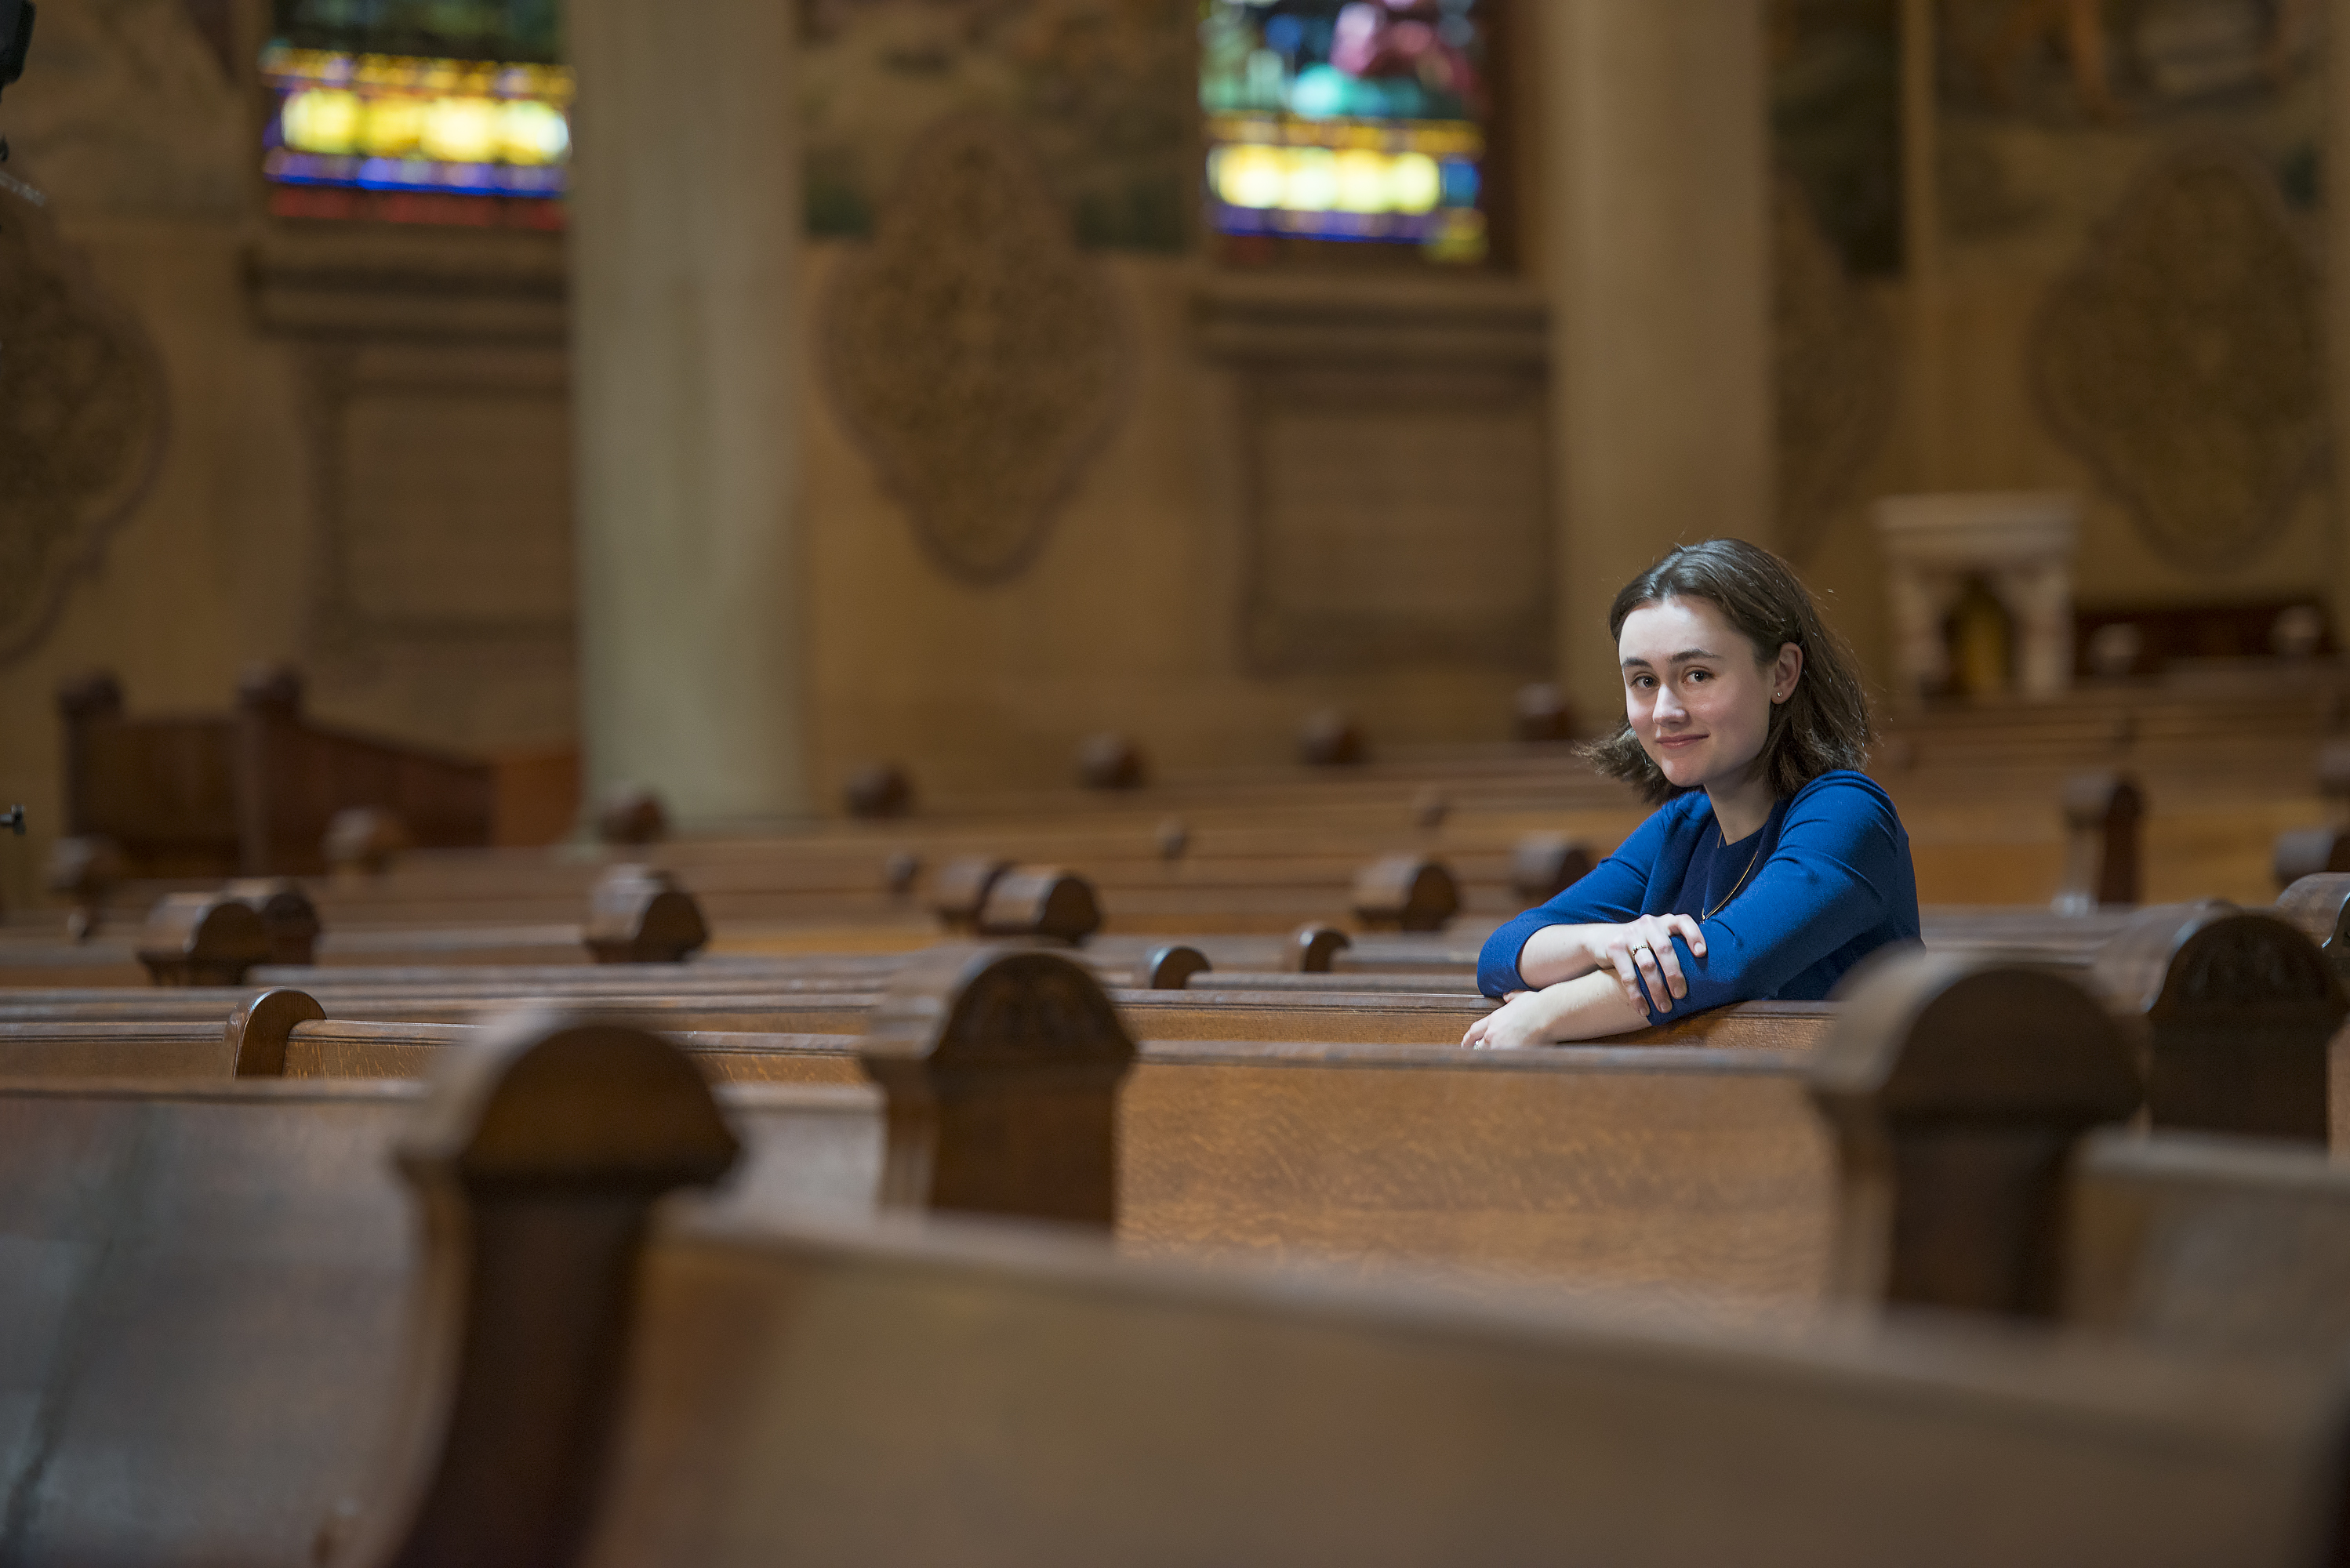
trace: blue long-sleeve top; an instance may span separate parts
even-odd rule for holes
[[[1888,795],[1872,780],[1858,772],[1839,770],[1822,774],[1777,805],[1755,841],[1723,846],[1710,799],[1701,790],[1681,794],[1657,810],[1606,860],[1554,898],[1498,928],[1482,950],[1478,983],[1489,997],[1530,989],[1517,968],[1524,945],[1535,932],[1549,926],[1627,922],[1644,914],[1702,914],[1727,895],[1729,901],[1700,924],[1709,950],[1694,959],[1682,938],[1672,938],[1690,993],[1654,1015],[1662,1021],[1745,1000],[1821,1000],[1859,960],[1888,943],[1919,940],[1920,925],[1908,840]]]

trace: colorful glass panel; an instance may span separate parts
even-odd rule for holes
[[[344,217],[483,226],[559,227],[570,141],[571,74],[555,59],[557,40],[551,5],[542,0],[506,5],[403,3],[400,0],[281,0],[275,12],[279,36],[265,49],[260,66],[270,102],[262,157],[276,213],[293,216]],[[393,52],[392,45],[435,53]]]
[[[1201,27],[1201,99],[1207,130],[1206,204],[1210,227],[1227,234],[1417,245],[1437,261],[1478,262],[1489,250],[1484,175],[1490,105],[1487,71],[1489,0],[1208,0]]]

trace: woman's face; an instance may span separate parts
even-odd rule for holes
[[[1631,611],[1623,625],[1618,646],[1629,723],[1645,750],[1670,783],[1679,788],[1702,788],[1740,782],[1762,752],[1773,704],[1792,693],[1802,671],[1801,649],[1790,642],[1769,663],[1758,663],[1758,649],[1709,599],[1670,597]]]

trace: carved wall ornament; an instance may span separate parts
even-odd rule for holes
[[[2030,358],[2038,397],[2060,441],[2087,462],[2130,511],[2141,535],[2164,558],[2190,570],[2247,565],[2285,528],[2298,497],[2321,473],[2326,438],[2321,280],[2269,175],[2259,164],[2226,150],[2198,150],[2167,159],[2144,177],[2101,229],[2075,269],[2051,290],[2038,321]]]
[[[820,348],[827,384],[838,414],[891,491],[907,507],[921,542],[951,575],[975,584],[1014,577],[1044,545],[1055,512],[1116,424],[1126,398],[1127,323],[1107,277],[1075,248],[1064,208],[1048,192],[1033,158],[1003,119],[973,112],[938,121],[913,151],[877,222],[875,238],[843,260],[828,291]]]
[[[1780,542],[1789,556],[1801,561],[1814,545],[1883,441],[1896,404],[1895,363],[1887,331],[1875,308],[1854,283],[1799,186],[1783,176],[1773,194],[1773,336],[1777,520]]]
[[[167,394],[160,360],[137,320],[102,292],[39,206],[0,187],[0,664],[20,657],[37,645],[52,625],[75,578],[100,566],[109,539],[147,493],[160,464],[166,439]]]

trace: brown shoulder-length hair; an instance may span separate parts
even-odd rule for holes
[[[1803,652],[1803,672],[1789,700],[1773,707],[1755,769],[1768,778],[1774,797],[1787,797],[1826,771],[1862,768],[1874,734],[1865,689],[1850,646],[1824,623],[1807,590],[1784,561],[1770,552],[1739,539],[1724,538],[1675,548],[1625,587],[1616,597],[1609,614],[1610,640],[1619,639],[1624,622],[1634,610],[1670,596],[1708,600],[1754,645],[1759,664],[1770,664],[1784,644],[1794,643]],[[1610,737],[1583,748],[1583,753],[1599,771],[1634,785],[1654,805],[1684,792],[1670,783],[1640,744],[1627,718]]]

